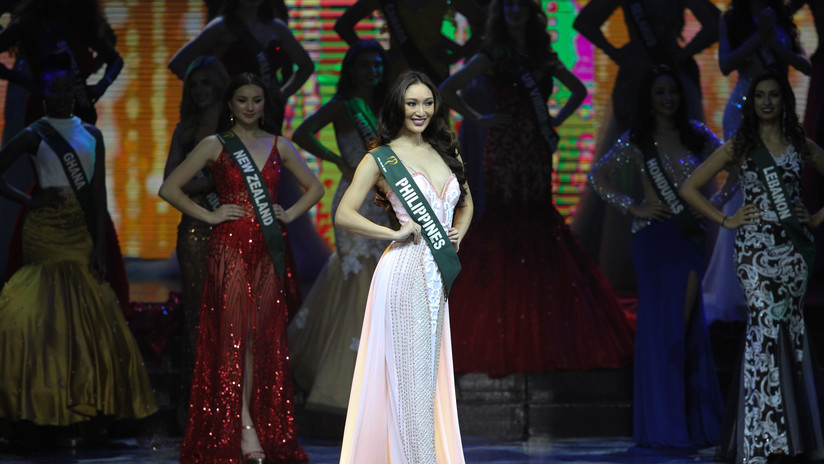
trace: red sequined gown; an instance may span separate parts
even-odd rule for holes
[[[247,344],[252,343],[253,359],[253,390],[250,401],[250,413],[264,451],[270,462],[286,463],[305,462],[309,459],[298,444],[293,403],[293,391],[286,338],[287,305],[299,303],[296,278],[287,240],[287,261],[285,285],[277,276],[240,172],[234,160],[223,150],[211,168],[221,204],[235,203],[243,206],[248,213],[244,219],[225,222],[214,227],[210,237],[206,279],[203,296],[195,368],[190,398],[189,413],[181,454],[181,463],[237,464],[240,460],[242,385]],[[273,202],[278,203],[277,187],[280,179],[281,159],[274,147],[261,172]]]
[[[487,200],[486,210],[475,219],[460,249],[462,268],[450,294],[454,363],[456,372],[484,372],[494,376],[565,369],[579,370],[600,367],[620,367],[632,361],[634,329],[619,304],[610,286],[592,259],[581,247],[553,204],[551,187],[552,155],[545,147],[532,117],[530,104],[522,95],[514,77],[505,71],[513,66],[496,66],[490,81],[495,92],[496,112],[511,115],[513,123],[505,128],[493,128],[488,131],[483,162]],[[543,76],[535,75],[546,99],[552,92],[551,65]]]

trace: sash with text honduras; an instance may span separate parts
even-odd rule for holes
[[[371,142],[377,138],[376,127],[376,120],[374,114],[371,109],[364,100],[358,97],[353,97],[344,100],[344,105],[349,116],[357,130],[365,146],[368,147]]]
[[[403,22],[398,9],[398,1],[393,1],[381,0],[380,3],[391,37],[395,39],[400,46],[404,58],[411,69],[424,72],[429,77],[437,84],[445,80],[448,75],[445,76],[435,68],[425,54],[421,51],[412,38]],[[416,27],[422,27],[419,23]]]
[[[772,205],[795,248],[801,253],[808,267],[808,279],[813,270],[815,257],[815,245],[812,237],[805,229],[795,214],[788,192],[781,178],[781,174],[772,156],[764,144],[763,144],[750,155],[757,169],[759,178],[765,186]]]
[[[95,207],[91,184],[85,173],[75,150],[65,138],[49,123],[44,119],[39,119],[30,126],[47,144],[55,153],[60,161],[67,178],[83,211],[88,230],[93,240],[96,240],[95,213]]]
[[[227,153],[231,155],[243,175],[250,201],[253,205],[276,271],[280,279],[284,278],[285,264],[285,246],[282,233],[274,213],[267,186],[250,153],[236,134],[231,130],[217,135]]]
[[[524,97],[529,101],[533,116],[542,139],[549,153],[554,153],[557,148],[559,140],[559,136],[552,126],[550,121],[549,110],[544,96],[532,71],[524,58],[516,60],[516,73],[518,77],[521,91]]]
[[[446,232],[410,174],[400,161],[396,154],[387,145],[381,145],[371,152],[387,181],[413,220],[421,226],[423,236],[431,251],[441,273],[447,296],[450,288],[461,268],[460,262],[454,247],[449,240]]]
[[[678,194],[675,187],[662,168],[659,161],[659,153],[651,138],[640,144],[648,179],[659,198],[669,206],[674,222],[685,236],[703,253],[704,247],[704,229]]]

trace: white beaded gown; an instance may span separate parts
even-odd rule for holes
[[[394,242],[387,248],[374,273],[367,303],[347,415],[340,462],[356,464],[395,464],[419,463],[434,464],[464,464],[458,421],[452,359],[448,303],[443,287],[441,274],[425,241],[421,240],[417,245],[410,241]],[[435,186],[422,174],[407,168],[444,228],[451,227],[460,192],[456,177],[452,174],[444,186]],[[392,191],[386,196],[402,225],[411,218]]]

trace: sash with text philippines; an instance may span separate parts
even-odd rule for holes
[[[371,152],[376,160],[384,176],[399,199],[413,220],[421,226],[423,237],[430,249],[441,273],[447,296],[461,266],[454,247],[449,240],[447,233],[412,177],[391,149],[387,146],[381,145]]]

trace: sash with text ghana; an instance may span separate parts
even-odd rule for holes
[[[95,213],[95,208],[92,187],[90,181],[86,176],[76,152],[69,142],[49,123],[44,119],[39,119],[30,126],[47,144],[56,154],[80,206],[83,211],[88,230],[93,240],[96,240]]]

